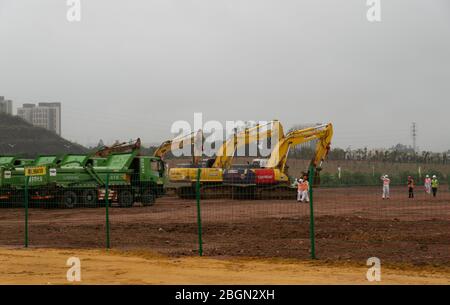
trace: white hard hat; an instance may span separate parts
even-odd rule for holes
[[[388,178],[390,176],[386,175],[385,174],[385,178]]]
[[[426,178],[429,178],[429,175],[426,175]]]
[[[433,175],[433,178],[437,178],[437,176],[435,175]]]

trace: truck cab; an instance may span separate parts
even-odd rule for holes
[[[130,168],[134,169],[135,173],[139,173],[138,177],[134,176],[134,183],[145,184],[152,185],[155,189],[155,195],[158,197],[164,194],[164,185],[166,177],[166,167],[164,161],[158,157],[148,156],[136,156],[131,164]]]

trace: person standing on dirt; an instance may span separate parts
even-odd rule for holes
[[[432,180],[429,175],[426,175],[426,177],[424,183],[425,192],[428,194],[431,194],[431,182]]]
[[[297,196],[297,202],[301,202],[302,194],[302,187],[303,179],[297,179],[297,187],[298,191]]]
[[[414,198],[414,187],[415,187],[414,183],[414,179],[410,176],[408,177],[408,181],[407,185],[408,185],[409,198]]]
[[[310,188],[309,181],[304,179],[301,185],[301,202],[305,202],[305,200],[307,204],[308,203],[310,202],[309,195],[309,186]]]
[[[381,177],[381,179],[383,182],[383,194],[382,196],[383,200],[388,199],[390,199],[390,180],[388,175],[385,175]]]
[[[436,197],[437,196],[437,192],[439,187],[439,183],[438,179],[436,175],[433,175],[433,178],[431,182],[431,186],[433,195],[433,197]]]

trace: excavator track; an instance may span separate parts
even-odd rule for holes
[[[200,188],[201,199],[232,199],[232,194],[231,187],[224,185],[202,185]],[[184,186],[176,188],[176,193],[179,198],[184,199],[196,199],[196,190],[195,185],[191,186]]]
[[[297,192],[297,189],[291,187],[287,185],[279,185],[259,187],[255,185],[236,185],[232,187],[232,191],[229,198],[237,200],[295,200]]]
[[[245,200],[296,200],[297,189],[286,185],[279,185],[263,187],[258,187],[255,185],[202,185],[200,188],[201,199],[222,199]],[[185,186],[177,188],[177,194],[180,199],[195,199],[196,195],[195,186]]]
[[[255,198],[261,200],[295,200],[297,195],[297,189],[286,185],[279,185],[275,186],[258,189],[256,195],[255,193]]]
[[[200,191],[201,195],[201,199],[227,199],[231,198],[231,187],[226,185],[213,185],[209,186],[207,185],[203,185],[205,186],[201,186]]]
[[[183,186],[177,188],[176,191],[177,196],[182,199],[195,199],[196,197],[196,192],[194,187],[190,186]]]

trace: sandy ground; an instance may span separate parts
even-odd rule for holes
[[[363,263],[359,265],[329,264],[322,262],[301,261],[284,259],[257,259],[241,258],[223,259],[191,257],[172,258],[145,251],[87,250],[61,249],[0,249],[0,284],[72,284],[65,279],[68,268],[65,263],[69,257],[78,257],[81,261],[81,284],[373,284],[366,280],[367,267]],[[404,266],[400,268],[382,266],[381,284],[450,284],[450,270],[427,267],[412,267],[408,269]]]

